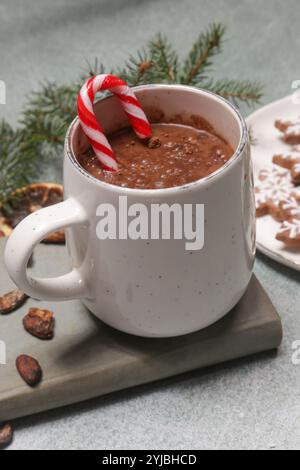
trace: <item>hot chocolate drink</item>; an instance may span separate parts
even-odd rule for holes
[[[104,171],[92,149],[79,156],[78,160],[82,167],[90,174],[100,180],[117,186],[140,189],[157,189],[181,186],[206,177],[220,168],[230,159],[234,152],[228,143],[211,129],[197,129],[187,125],[158,123],[160,124],[152,124],[153,136],[147,143],[140,140],[130,127],[109,135],[108,138],[117,160],[119,168],[117,172]]]

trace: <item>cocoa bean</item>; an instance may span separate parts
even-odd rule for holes
[[[24,317],[23,322],[24,327],[27,332],[36,337],[43,340],[49,340],[53,338],[54,334],[54,326],[55,322],[53,313],[51,311],[38,309],[39,308],[31,308],[26,316]]]
[[[150,138],[148,142],[148,146],[150,149],[154,149],[159,147],[161,146],[161,142],[159,138],[155,137],[151,137],[153,138]]]
[[[0,297],[0,314],[5,315],[14,311],[19,308],[24,304],[28,297],[25,293],[17,289],[4,295],[4,296]]]
[[[4,424],[0,424],[0,448],[3,448],[7,446],[12,442],[13,438],[13,429],[11,425],[12,424],[6,423]]]
[[[33,387],[37,385],[41,381],[42,375],[42,370],[40,365],[37,360],[27,355],[20,355],[16,360],[16,366],[19,373],[22,378],[29,386]]]

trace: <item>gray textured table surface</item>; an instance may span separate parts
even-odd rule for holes
[[[20,420],[16,424],[16,436],[12,449],[73,449],[188,448],[249,448],[254,449],[267,448],[300,449],[300,402],[299,397],[300,367],[292,364],[293,342],[300,339],[299,285],[300,275],[259,256],[256,266],[256,274],[272,298],[282,317],[284,329],[284,342],[277,357],[269,354],[213,369],[203,373],[197,372],[174,379],[142,387],[64,409]],[[15,123],[27,93],[45,78],[64,81],[73,79],[84,66],[84,61],[98,56],[109,66],[119,64],[132,52],[159,30],[166,32],[180,53],[184,54],[199,31],[211,21],[224,21],[228,26],[228,39],[224,53],[215,68],[218,75],[262,80],[266,85],[264,102],[268,102],[290,93],[292,81],[300,78],[298,61],[300,42],[299,24],[300,16],[299,0],[213,0],[54,0],[50,2],[43,0],[0,0],[0,78],[7,82],[7,106],[0,105],[0,115]],[[43,176],[51,179],[59,175],[59,161],[56,170],[50,169]]]

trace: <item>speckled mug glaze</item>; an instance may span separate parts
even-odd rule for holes
[[[19,224],[8,241],[5,256],[8,272],[19,288],[34,298],[49,300],[81,299],[88,309],[106,323],[122,331],[136,335],[151,337],[166,337],[186,334],[207,327],[228,313],[240,299],[248,286],[252,273],[255,254],[255,214],[250,149],[245,122],[237,110],[225,100],[209,92],[179,85],[149,85],[135,88],[136,94],[144,109],[160,109],[168,119],[176,115],[201,116],[207,119],[219,135],[223,136],[235,150],[235,154],[221,169],[205,178],[182,187],[152,190],[129,189],[110,185],[93,178],[80,167],[75,156],[88,145],[77,120],[72,123],[66,137],[64,163],[65,202],[42,210],[30,216]],[[148,207],[152,203],[205,204],[205,242],[203,250],[190,252],[185,250],[185,240],[98,240],[96,236],[96,209],[100,203],[109,203],[117,206],[120,195],[128,195],[128,204],[143,203]],[[49,233],[67,227],[67,244],[74,269],[69,274],[53,279],[37,279],[29,276],[26,267],[34,246]],[[127,121],[115,97],[110,97],[95,104],[95,112],[106,131],[117,129]]]

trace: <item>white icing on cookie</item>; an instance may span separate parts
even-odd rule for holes
[[[290,125],[285,132],[286,136],[299,136],[300,138],[300,123],[297,122]]]
[[[267,204],[269,202],[273,205],[278,206],[281,201],[289,199],[292,193],[297,192],[300,200],[300,188],[295,188],[292,182],[290,172],[284,169],[279,169],[275,167],[270,168],[261,170],[258,177],[258,181],[255,187],[257,208]]]
[[[291,198],[285,200],[281,202],[281,208],[283,212],[283,215],[287,218],[297,219],[300,220],[300,203],[295,198]]]
[[[292,167],[293,173],[298,175],[299,174],[300,176],[300,162],[296,164]]]
[[[278,231],[278,235],[286,235],[289,239],[294,240],[300,237],[300,220],[296,219],[291,220],[293,221],[286,221],[282,223],[279,233]]]
[[[292,164],[300,163],[300,151],[286,151],[288,152],[283,152],[280,154],[273,156],[278,159],[282,159],[285,162]]]

